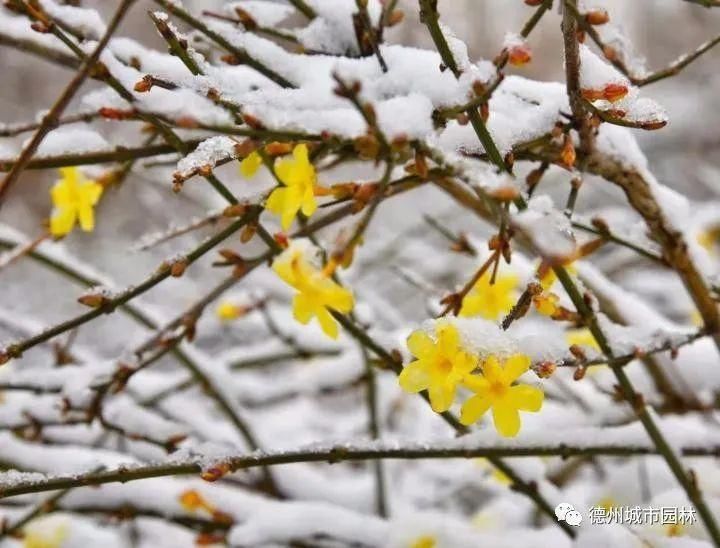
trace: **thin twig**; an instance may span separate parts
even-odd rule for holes
[[[236,57],[237,61],[246,65],[252,68],[284,88],[291,88],[295,87],[290,81],[250,55],[248,52],[241,48],[232,44],[220,34],[212,30],[204,23],[190,14],[177,3],[172,0],[153,0],[160,5],[170,13],[205,35],[211,40]]]
[[[425,24],[445,66],[452,71],[456,78],[460,77],[462,73],[454,57],[451,49],[440,27],[436,0],[418,0],[420,8],[420,20]],[[467,111],[471,124],[490,159],[502,173],[509,171],[504,160],[492,138],[480,114],[474,108]]]
[[[42,123],[28,143],[23,149],[18,159],[10,171],[0,183],[0,205],[2,205],[4,197],[11,186],[17,179],[30,161],[47,134],[55,128],[62,114],[85,80],[95,65],[103,51],[129,9],[136,0],[122,0],[107,28],[105,33],[90,55],[85,58],[76,74],[49,111],[43,118]]]
[[[574,123],[580,137],[580,146],[585,152],[589,152],[593,149],[594,136],[582,98],[580,82],[580,54],[578,36],[578,22],[571,9],[567,7],[563,10],[562,31],[564,44],[566,87]],[[566,0],[565,4],[577,8],[577,0]]]
[[[172,275],[170,267],[164,267],[151,275],[142,282],[119,293],[115,296],[107,300],[100,306],[63,322],[24,340],[8,345],[0,354],[2,359],[7,360],[21,356],[23,352],[54,337],[86,323],[104,314],[112,313],[117,307],[126,303],[137,296],[151,289]],[[185,261],[190,265],[231,235],[256,218],[259,213],[259,207],[254,207],[245,215],[220,232],[206,240],[184,256]]]
[[[627,456],[656,454],[656,449],[648,445],[620,445],[616,444],[572,446],[567,444],[523,445],[515,444],[511,446],[487,446],[475,448],[471,445],[459,448],[430,447],[382,448],[353,448],[349,446],[338,446],[323,450],[297,451],[231,456],[218,459],[218,463],[226,465],[229,472],[233,472],[257,467],[309,462],[323,462],[331,464],[340,462],[379,459],[415,460],[419,459],[478,458],[556,456],[567,458],[573,456]],[[7,486],[0,485],[0,499],[40,492],[120,482],[124,483],[145,479],[161,477],[200,474],[208,463],[189,460],[166,463],[139,465],[116,468],[104,471],[83,473],[70,476],[56,476],[39,479],[33,478],[18,480]],[[689,446],[681,449],[682,455],[717,457],[720,452],[718,447]]]
[[[720,546],[720,531],[713,515],[705,501],[693,474],[685,470],[676,453],[663,434],[644,401],[642,396],[635,389],[623,367],[612,364],[611,368],[617,380],[625,400],[630,404],[656,448],[658,453],[662,455],[677,480],[696,509],[710,536],[716,546]],[[614,359],[614,353],[608,341],[597,320],[595,313],[587,303],[570,276],[563,267],[554,267],[555,274],[575,306],[603,353],[609,361]]]
[[[365,370],[365,382],[366,404],[368,415],[368,427],[370,438],[376,440],[380,438],[380,421],[377,397],[377,386],[376,373],[372,365],[367,349],[361,345],[361,349]],[[388,517],[388,508],[387,493],[384,468],[380,459],[372,463],[375,480],[375,509],[377,514],[382,517]]]

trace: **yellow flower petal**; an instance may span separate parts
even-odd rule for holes
[[[78,208],[78,217],[80,226],[83,231],[89,232],[93,231],[95,225],[94,216],[94,212],[92,206],[88,205],[85,205]]]
[[[304,325],[316,318],[325,334],[334,339],[338,337],[339,331],[338,323],[332,315],[331,310],[341,313],[347,313],[351,311],[354,305],[354,298],[352,292],[330,279],[325,271],[318,269],[307,260],[304,254],[306,250],[299,245],[294,243],[274,260],[272,267],[281,279],[297,291],[293,299],[293,313],[296,320]]]
[[[60,548],[67,536],[68,532],[68,526],[67,522],[51,515],[33,520],[24,527],[23,531],[24,537],[22,546],[25,548]]]
[[[565,336],[568,345],[571,346],[573,345],[584,346],[600,351],[600,347],[589,329],[584,328],[582,329],[575,329],[567,331]]]
[[[416,538],[410,546],[410,548],[436,548],[437,542],[435,537],[431,535],[427,535]]]
[[[94,212],[94,207],[97,203],[103,191],[103,186],[96,182],[86,179],[76,167],[60,168],[61,178],[50,190],[51,197],[55,210],[50,221],[50,233],[57,237],[66,235],[71,231],[78,220],[83,231],[92,231],[95,225]]]
[[[53,236],[58,237],[63,236],[71,232],[75,224],[77,217],[77,213],[75,208],[63,208],[54,213],[50,220],[50,231]]]
[[[278,215],[282,214],[285,201],[285,195],[287,192],[287,188],[280,187],[273,190],[269,196],[266,202],[265,208],[269,211]]]
[[[96,205],[103,192],[104,187],[100,184],[94,181],[89,181],[83,186],[82,190],[84,198],[90,205]]]
[[[315,315],[316,309],[314,305],[307,295],[298,292],[293,299],[293,314],[295,319],[302,324],[307,324],[312,318]]]
[[[315,199],[314,188],[309,186],[304,190],[304,194],[302,199],[301,210],[303,214],[307,217],[309,217],[314,214],[317,209],[317,202]]]
[[[337,339],[339,334],[338,323],[328,310],[327,308],[322,307],[317,310],[317,318],[324,333],[332,339]]]
[[[460,339],[460,335],[458,329],[452,325],[441,325],[438,329],[438,341],[441,352],[448,354],[454,354],[459,345]]]
[[[428,390],[432,409],[437,413],[441,413],[447,411],[452,405],[455,395],[456,385],[451,382],[443,382],[445,383],[431,385]]]
[[[432,408],[437,412],[444,412],[452,406],[458,384],[462,383],[472,370],[476,367],[477,357],[469,353],[462,347],[460,333],[455,325],[441,320],[435,324],[436,337],[435,341],[421,330],[413,332],[408,338],[407,344],[412,354],[417,358],[412,368],[405,373],[400,381],[400,386],[410,392],[415,392],[427,388]]]
[[[504,382],[504,377],[502,369],[496,357],[491,355],[485,361],[482,366],[482,370],[483,374],[487,380],[491,383],[498,382]]]
[[[463,378],[463,385],[478,394],[484,394],[488,390],[490,385],[487,379],[482,375],[468,375]]]
[[[514,305],[516,300],[515,290],[518,284],[518,277],[513,274],[499,275],[495,278],[495,283],[491,285],[491,275],[488,271],[476,283],[469,295],[464,298],[460,312],[460,316],[467,317],[480,316],[490,320],[496,320],[510,311]]]
[[[458,352],[453,359],[453,370],[462,377],[464,377],[473,371],[477,367],[478,361],[477,356],[462,352]]]
[[[430,382],[430,378],[427,369],[421,361],[414,361],[404,367],[399,376],[398,381],[402,389],[406,391],[406,392],[415,393],[428,389]]]
[[[504,363],[504,377],[507,384],[510,384],[519,378],[523,374],[528,371],[531,363],[530,357],[520,354],[510,356]]]
[[[350,291],[338,285],[331,280],[326,280],[330,283],[325,292],[325,300],[326,306],[338,312],[347,313],[351,311],[354,305],[354,297]]]
[[[465,425],[470,425],[476,422],[487,412],[491,405],[491,400],[485,396],[479,395],[475,395],[467,400],[462,406],[461,411],[460,422]]]
[[[493,419],[496,430],[504,437],[513,437],[517,435],[520,429],[521,423],[518,409],[508,402],[496,402],[492,407],[493,415]]]
[[[216,309],[216,315],[218,319],[224,322],[230,321],[235,319],[240,316],[237,306],[231,302],[227,301],[221,302]]]
[[[418,358],[423,358],[429,356],[432,352],[434,347],[434,343],[428,334],[420,330],[412,332],[407,341],[407,345],[412,355]]]
[[[262,166],[263,162],[261,155],[257,151],[253,151],[241,161],[240,166],[240,171],[242,176],[248,179],[254,177],[261,166]]]
[[[530,412],[536,412],[541,409],[544,399],[544,395],[543,391],[536,387],[528,385],[519,385],[510,387],[508,395],[509,402],[518,410]]]

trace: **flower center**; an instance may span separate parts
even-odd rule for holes
[[[505,395],[509,387],[504,383],[499,381],[495,381],[490,383],[489,392],[494,396],[499,398]]]
[[[437,360],[436,366],[439,372],[445,375],[450,374],[453,369],[453,365],[450,359],[442,357]]]

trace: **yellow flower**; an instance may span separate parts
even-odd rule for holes
[[[275,171],[278,178],[284,185],[271,193],[266,204],[266,209],[281,216],[281,225],[284,231],[288,229],[299,211],[308,217],[316,211],[317,207],[314,192],[317,179],[315,168],[309,160],[307,144],[300,144],[293,149],[293,159],[279,159],[275,165]]]
[[[247,312],[247,307],[236,305],[229,301],[222,301],[216,309],[216,315],[221,322],[228,322],[240,318]]]
[[[675,537],[684,536],[686,528],[684,524],[680,523],[669,523],[665,525],[665,532],[666,536],[671,537]]]
[[[701,231],[697,233],[696,238],[697,242],[710,253],[714,254],[716,244],[720,238],[720,227],[715,226]]]
[[[614,498],[610,496],[606,496],[599,500],[595,506],[602,508],[606,511],[608,511],[618,506],[617,502]]]
[[[516,302],[515,291],[518,284],[518,278],[514,275],[500,275],[496,277],[495,283],[491,285],[491,274],[487,271],[476,283],[470,293],[464,298],[460,312],[460,316],[466,317],[473,316],[480,316],[489,320],[496,320],[510,311]]]
[[[492,409],[494,424],[496,429],[502,436],[511,437],[516,436],[520,429],[520,418],[519,411],[538,412],[542,406],[544,395],[540,389],[527,385],[519,385],[511,386],[513,382],[529,369],[531,359],[527,356],[518,354],[507,359],[502,367],[495,356],[491,356],[482,364],[482,375],[467,376],[463,384],[476,393],[462,406],[460,421],[466,425],[472,424],[481,418],[488,410]]]
[[[497,482],[502,485],[508,486],[512,484],[512,479],[499,469],[494,466],[485,458],[479,458],[475,460],[478,464],[478,465],[487,470],[488,470],[489,474],[488,475]]]
[[[546,272],[540,277],[540,282],[543,289],[546,290],[550,289],[554,284],[557,279],[557,277],[553,269],[553,268],[548,267]],[[573,275],[577,275],[577,268],[575,267],[573,262],[569,262],[563,265],[565,269],[569,274]]]
[[[62,178],[51,188],[51,198],[55,208],[50,221],[50,230],[52,235],[58,237],[68,234],[78,221],[82,230],[88,232],[94,230],[94,208],[102,193],[104,187],[95,181],[87,179],[76,167],[59,168]]]
[[[24,537],[23,542],[23,548],[60,548],[67,536],[68,528],[66,521],[58,516],[50,516],[31,521],[23,530]]]
[[[437,323],[436,328],[436,339],[434,340],[423,331],[415,331],[408,337],[407,344],[410,351],[417,359],[405,366],[398,379],[402,389],[413,394],[428,389],[432,409],[439,413],[447,411],[453,403],[457,387],[477,366],[478,358],[462,349],[458,328],[448,323]]]
[[[694,309],[690,315],[690,320],[694,326],[699,327],[703,327],[704,323],[703,317],[697,309]]]
[[[179,503],[187,512],[194,513],[203,510],[212,514],[216,509],[196,490],[187,490],[182,492],[178,498]]]
[[[558,307],[559,297],[555,294],[551,292],[547,292],[533,297],[533,302],[538,312],[543,315],[551,317],[558,312]]]
[[[296,242],[283,252],[273,263],[273,269],[283,281],[298,291],[293,300],[293,311],[295,319],[303,324],[307,324],[313,317],[317,317],[320,326],[325,334],[334,339],[338,337],[338,326],[330,311],[333,310],[342,313],[347,313],[351,311],[354,305],[354,299],[351,292],[334,282],[330,277],[327,269],[322,271],[316,268],[306,259],[304,246]]]
[[[240,166],[240,171],[243,177],[248,178],[254,177],[257,172],[262,165],[263,164],[263,160],[261,156],[257,151],[253,151],[241,161]]]
[[[565,335],[566,341],[569,346],[575,345],[588,347],[598,351],[598,353],[601,349],[589,329],[585,328],[581,329],[575,329],[567,331]]]
[[[431,535],[425,535],[420,537],[419,537],[410,544],[410,548],[436,548],[437,545],[437,541],[435,537]]]

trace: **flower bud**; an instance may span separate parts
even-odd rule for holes
[[[240,217],[246,214],[248,209],[248,204],[238,203],[240,204],[234,204],[229,206],[224,209],[222,215],[225,217]]]
[[[184,273],[189,264],[187,258],[182,258],[175,261],[170,265],[170,273],[172,277],[181,277]]]
[[[544,379],[550,378],[554,374],[557,369],[557,365],[553,362],[549,361],[544,361],[539,363],[532,366],[532,368],[535,373],[539,378]]]
[[[532,50],[525,44],[517,44],[508,48],[508,60],[511,65],[519,67],[528,64],[532,59]]]
[[[620,100],[626,96],[629,90],[627,86],[623,84],[613,83],[609,83],[604,87],[603,92],[603,98],[610,102],[615,102]]]
[[[270,156],[273,157],[286,155],[291,153],[294,147],[293,143],[288,143],[273,141],[275,142],[268,143],[265,148],[265,152]]]
[[[387,27],[392,27],[398,24],[403,21],[404,17],[404,12],[396,9],[392,11],[388,17],[387,22]]]
[[[200,478],[208,482],[213,482],[217,481],[232,471],[228,463],[219,463],[202,471]]]
[[[134,85],[134,91],[141,93],[147,92],[151,90],[153,86],[153,79],[151,75],[146,75]]]
[[[573,168],[575,164],[576,160],[576,153],[574,145],[571,137],[569,134],[565,134],[563,146],[561,153],[561,158],[563,165],[569,169]]]
[[[608,12],[604,9],[593,9],[585,14],[585,20],[591,25],[601,25],[606,24],[609,20],[609,16]]]

